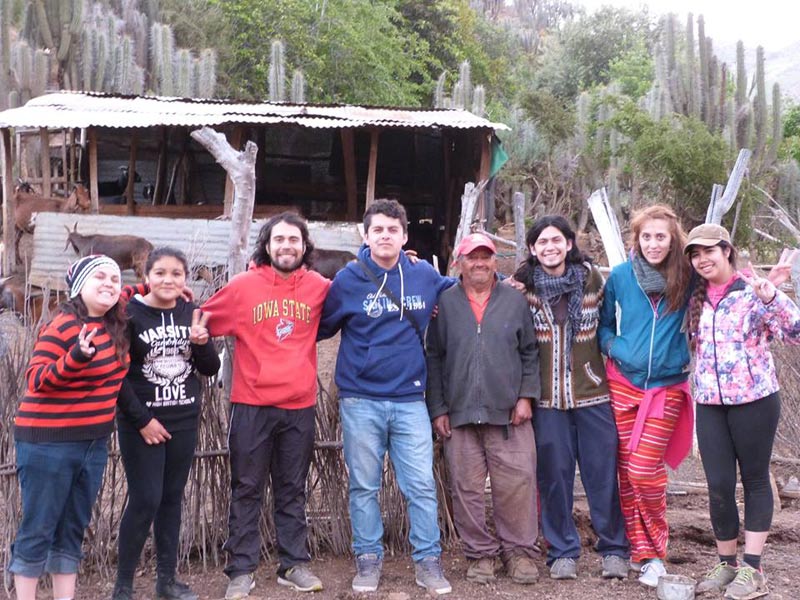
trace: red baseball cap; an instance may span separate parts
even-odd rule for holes
[[[464,237],[459,244],[455,251],[455,258],[467,255],[476,249],[482,247],[490,250],[492,254],[496,254],[496,248],[492,240],[484,234],[478,233],[473,233]]]

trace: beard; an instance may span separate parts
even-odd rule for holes
[[[295,270],[296,270],[302,265],[303,255],[283,253],[279,255],[270,257],[272,266],[276,270],[285,273],[290,273]]]

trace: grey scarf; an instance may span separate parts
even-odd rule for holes
[[[567,330],[565,334],[566,346],[565,350],[567,356],[571,356],[571,347],[575,337],[579,331],[582,318],[582,307],[583,291],[587,275],[587,269],[581,264],[568,263],[562,276],[550,276],[538,264],[534,269],[533,277],[536,294],[551,306],[563,295],[568,294],[568,309]]]
[[[666,279],[657,269],[652,266],[641,256],[637,252],[633,252],[632,259],[632,264],[637,281],[646,294],[664,294],[666,287]]]

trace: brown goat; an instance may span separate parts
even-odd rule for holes
[[[46,197],[25,191],[22,185],[16,187],[14,195],[15,203],[15,224],[17,229],[26,233],[32,233],[35,226],[35,215],[41,212],[80,212],[87,211],[91,206],[89,193],[83,185],[77,183],[69,196],[65,198],[53,197]]]
[[[143,278],[145,265],[147,257],[153,249],[153,245],[144,238],[130,235],[108,235],[100,234],[84,235],[77,232],[77,221],[72,231],[66,227],[68,234],[65,247],[65,251],[71,246],[76,253],[82,257],[91,254],[105,254],[119,264],[120,270],[133,269],[139,279]]]
[[[0,312],[7,310],[18,314],[26,323],[35,324],[55,310],[59,303],[60,298],[57,293],[52,293],[45,294],[44,290],[33,286],[28,287],[22,274],[15,274],[0,280]]]
[[[315,248],[310,257],[310,269],[319,273],[324,277],[332,280],[338,271],[345,267],[346,264],[356,259],[355,255],[348,251],[338,250],[332,250],[319,248]]]

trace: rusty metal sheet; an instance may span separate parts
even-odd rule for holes
[[[29,278],[32,284],[44,288],[65,290],[64,276],[68,267],[77,257],[72,248],[65,249],[67,233],[77,223],[78,231],[83,234],[137,235],[146,239],[156,246],[170,245],[184,251],[191,265],[223,265],[227,264],[228,245],[231,223],[223,220],[177,219],[144,217],[55,213],[39,213],[36,218],[33,246],[33,255]],[[356,253],[361,244],[362,238],[355,223],[310,221],[308,225],[311,237],[317,247],[344,250]],[[248,247],[252,251],[263,220],[251,223]],[[136,279],[132,270],[123,271],[123,279],[128,283],[135,283]]]

